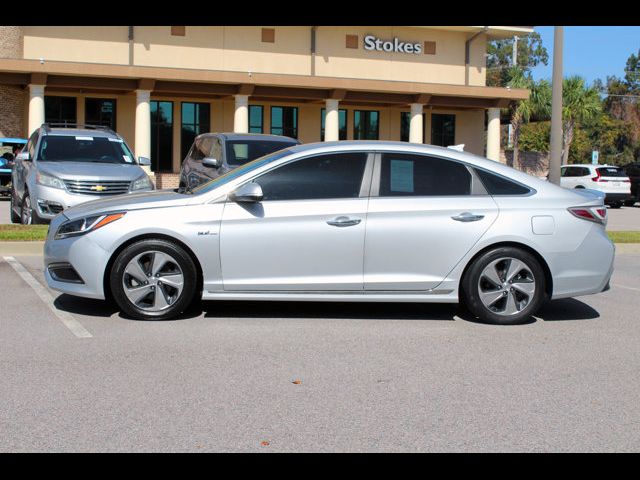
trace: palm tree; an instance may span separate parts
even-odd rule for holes
[[[530,90],[530,94],[529,98],[511,106],[509,109],[511,118],[510,122],[512,127],[513,141],[513,167],[517,168],[518,164],[519,144],[519,139],[521,131],[521,127],[523,123],[528,123],[532,116],[544,119],[549,117],[551,109],[551,88],[549,83],[545,80],[541,80],[537,83],[528,75],[518,68],[513,68],[510,73],[511,80],[508,85],[512,88],[526,88]]]
[[[592,121],[598,116],[602,109],[602,101],[597,89],[586,85],[584,79],[578,76],[572,76],[564,79],[563,84],[563,140],[562,163],[563,165],[568,163],[569,152],[574,136],[575,128],[576,124]]]

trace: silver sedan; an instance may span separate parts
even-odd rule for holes
[[[75,296],[114,300],[126,315],[144,319],[165,319],[177,316],[198,299],[462,303],[482,321],[505,324],[520,323],[535,313],[545,300],[597,293],[606,290],[613,270],[614,246],[605,234],[606,212],[602,198],[585,191],[570,191],[481,157],[447,148],[396,142],[355,141],[299,145],[265,156],[204,184],[188,194],[168,191],[134,194],[86,203],[64,211],[52,221],[45,247],[45,275],[50,287]]]

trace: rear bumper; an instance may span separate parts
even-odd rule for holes
[[[624,201],[628,200],[632,198],[631,193],[606,193],[605,202],[605,203],[618,202]]]

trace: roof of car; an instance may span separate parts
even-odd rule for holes
[[[43,133],[47,135],[68,136],[86,136],[102,138],[106,137],[111,138],[118,137],[118,134],[109,128],[106,127],[94,126],[83,128],[83,126],[51,126],[46,123],[42,125]]]
[[[285,136],[268,134],[248,133],[222,132],[211,132],[202,134],[199,136],[218,136],[223,138],[226,140],[253,140],[260,139],[272,141],[277,142],[300,142],[294,138]]]

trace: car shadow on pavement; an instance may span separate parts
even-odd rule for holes
[[[428,320],[455,321],[454,317],[460,314],[460,308],[454,304],[385,303],[333,302],[303,302],[219,301],[203,301],[202,306],[205,313],[205,318],[262,318],[266,319],[299,318],[315,319],[320,318],[383,320]]]
[[[115,313],[119,311],[119,309],[115,303],[107,302],[103,300],[91,299],[64,294],[60,294],[54,301],[54,306],[60,310],[73,314],[102,317],[110,317]]]
[[[599,312],[587,304],[574,298],[554,300],[546,303],[538,313],[537,317],[544,321],[557,321],[580,320],[592,320],[600,317]]]

